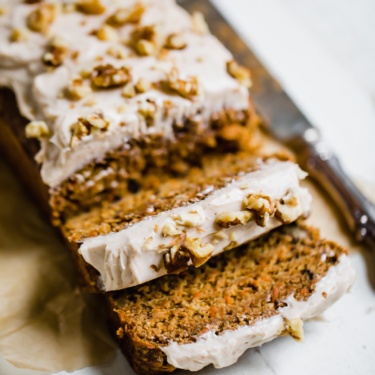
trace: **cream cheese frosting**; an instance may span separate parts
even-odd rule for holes
[[[278,314],[266,319],[262,319],[250,326],[241,327],[233,331],[226,331],[220,335],[216,335],[215,331],[209,331],[199,337],[196,342],[187,344],[180,344],[173,342],[161,349],[167,356],[168,363],[179,369],[197,371],[212,363],[216,369],[233,365],[247,349],[259,346],[274,339],[285,330],[290,330],[293,326],[299,339],[303,333],[302,328],[303,321],[310,319],[320,314],[328,308],[350,289],[354,281],[355,273],[347,255],[341,255],[336,265],[331,267],[325,276],[316,284],[314,293],[305,301],[297,301],[292,294],[285,300],[286,306],[278,309]]]
[[[234,58],[209,32],[196,30],[192,17],[171,0],[129,0],[123,1],[101,0],[106,12],[96,15],[89,15],[76,11],[67,11],[67,4],[75,2],[50,1],[34,4],[26,4],[19,0],[6,1],[0,0],[0,7],[3,11],[0,17],[0,85],[10,87],[15,91],[20,109],[23,115],[31,120],[45,121],[49,130],[49,138],[41,137],[41,150],[36,159],[42,164],[41,173],[44,182],[51,187],[56,187],[71,175],[93,160],[101,160],[106,153],[127,143],[130,139],[152,134],[162,134],[166,137],[173,137],[172,125],[183,123],[184,119],[192,117],[206,126],[213,115],[224,109],[244,110],[248,108],[248,87],[228,73],[226,64]],[[123,87],[91,90],[87,78],[83,78],[97,67],[109,65],[117,69],[125,67],[130,74],[130,84],[134,85],[141,79],[151,85],[147,90],[127,99],[123,96]],[[151,54],[143,57],[135,53],[131,43],[135,30],[148,26],[155,31],[156,39],[163,40],[172,35],[182,38],[185,48],[164,50],[163,54]],[[57,4],[56,16],[47,32],[33,32],[27,24],[27,16],[43,4]],[[192,76],[200,86],[195,96],[188,97],[160,89],[160,82],[167,80],[171,72],[175,72],[180,80],[190,85]],[[139,23],[127,23],[120,27],[110,27],[105,24],[107,19],[121,7],[129,9],[140,4],[145,8]],[[79,118],[89,118],[94,115],[104,118],[108,126],[105,130],[85,134],[77,140],[73,138],[72,128]],[[50,44],[57,39],[66,49],[66,56],[58,67],[53,68],[45,66],[42,61]],[[67,87],[78,78],[86,90],[79,92],[84,96],[72,101],[66,94]],[[153,105],[152,124],[143,112],[143,107]],[[105,36],[98,36],[104,25]]]
[[[168,256],[172,263],[174,258],[182,247],[187,248],[192,258],[188,264],[193,264],[196,257],[199,265],[210,257],[254,239],[279,226],[286,222],[291,222],[309,213],[311,198],[306,188],[300,187],[300,180],[306,176],[295,163],[272,160],[260,163],[259,170],[247,173],[228,185],[211,193],[208,197],[198,202],[169,210],[147,218],[127,228],[115,233],[85,239],[79,248],[79,252],[85,261],[96,269],[100,275],[101,288],[105,291],[117,290],[141,284],[166,274],[168,266]],[[267,198],[275,207],[271,214],[265,212],[261,219],[258,215],[264,205],[268,204]],[[279,206],[281,201],[290,199],[294,202],[290,207],[285,201],[284,209]],[[248,206],[254,196],[254,206]]]

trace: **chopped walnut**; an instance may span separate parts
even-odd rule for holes
[[[196,227],[203,224],[205,221],[205,217],[203,213],[200,213],[196,211],[192,211],[190,212],[182,212],[178,215],[174,217],[175,222],[179,225],[183,226],[192,227]]]
[[[214,249],[213,245],[208,243],[204,245],[202,245],[201,240],[197,238],[191,238],[187,237],[185,240],[183,245],[189,252],[190,253],[192,262],[195,267],[199,267],[208,261],[212,254]]]
[[[29,36],[27,30],[18,28],[14,28],[11,32],[10,37],[10,41],[14,42],[18,42],[27,41]]]
[[[44,121],[32,121],[27,124],[25,129],[26,137],[29,138],[39,138],[48,137],[50,134],[50,132],[47,125]]]
[[[247,211],[238,211],[236,212],[225,212],[217,215],[215,222],[221,227],[226,228],[227,228],[241,224],[243,225],[249,222],[253,215],[251,212]]]
[[[142,39],[135,44],[135,48],[136,50],[140,55],[149,56],[154,54],[156,50],[156,48],[155,44],[149,41]]]
[[[119,37],[117,31],[112,27],[108,25],[102,25],[95,33],[95,34],[99,40],[106,41],[116,41],[118,38]]]
[[[81,77],[76,77],[71,80],[65,90],[66,97],[69,99],[74,100],[79,100],[85,97],[91,93],[92,91],[91,87],[85,83]]]
[[[290,320],[289,319],[285,319],[285,328],[288,333],[296,340],[298,341],[302,341],[304,336],[303,325],[303,321],[299,318],[295,318]]]
[[[122,92],[121,93],[124,98],[132,98],[136,95],[136,91],[134,85],[130,82],[126,84],[122,90]]]
[[[209,29],[204,17],[202,13],[200,12],[194,12],[192,15],[192,28],[195,33],[202,34],[207,34],[209,31]]]
[[[162,229],[162,235],[165,236],[174,236],[182,234],[182,231],[178,229],[174,223],[168,223],[164,225]]]
[[[149,121],[154,119],[156,111],[156,104],[153,102],[149,100],[148,101],[142,102],[139,104],[138,111],[145,119]]]
[[[54,21],[56,17],[57,10],[55,4],[41,4],[27,16],[26,22],[29,29],[33,31],[43,33],[47,32],[49,28]]]
[[[179,74],[177,68],[173,68],[168,74],[165,83],[167,88],[177,93],[182,97],[190,99],[201,94],[201,88],[198,79],[194,76],[183,79],[179,78],[178,75]]]
[[[301,214],[301,208],[299,202],[298,193],[296,189],[290,189],[284,197],[279,200],[276,204],[276,217],[285,224],[288,224],[296,220]]]
[[[182,49],[186,48],[187,44],[183,34],[179,33],[172,33],[174,34],[170,34],[167,38],[164,47],[170,49],[182,50]]]
[[[145,8],[143,4],[138,2],[134,4],[130,7],[117,9],[115,13],[108,18],[107,23],[114,27],[120,27],[128,23],[136,23],[140,22],[142,16],[145,11]]]
[[[63,62],[64,59],[67,55],[69,51],[69,46],[67,42],[63,39],[60,37],[54,37],[49,43],[47,47],[47,52],[43,55],[42,60],[45,65],[55,67],[60,66]]]
[[[192,257],[187,250],[176,246],[174,247],[168,252],[164,254],[163,259],[164,265],[168,273],[180,273],[188,268],[188,263]]]
[[[132,44],[136,52],[141,55],[146,56],[152,55],[156,52],[157,48],[157,44],[158,37],[157,32],[155,26],[145,26],[137,28],[133,33],[132,36]]]
[[[151,88],[151,84],[148,80],[144,78],[140,78],[136,84],[135,87],[135,91],[136,89],[137,93],[143,93],[150,90]]]
[[[244,208],[245,208],[253,213],[257,224],[263,227],[266,225],[270,217],[272,217],[275,213],[275,205],[271,198],[268,196],[260,194],[249,194],[243,201]]]
[[[111,63],[106,65],[100,65],[94,68],[91,74],[91,82],[94,87],[99,88],[110,88],[122,86],[129,82],[131,78],[130,74],[129,69],[123,66],[119,68],[115,68]]]
[[[75,146],[83,136],[89,135],[94,132],[101,131],[101,132],[106,131],[109,125],[109,121],[104,118],[102,114],[93,114],[86,117],[79,117],[76,123],[72,124],[71,129],[72,136],[71,141],[71,147]]]
[[[78,10],[83,13],[87,14],[96,15],[104,13],[106,9],[101,0],[78,0],[76,5]]]
[[[250,71],[246,68],[239,65],[236,61],[232,60],[227,62],[227,71],[229,75],[230,75],[237,80],[242,84],[249,88],[249,86],[250,88],[252,83],[251,80]]]

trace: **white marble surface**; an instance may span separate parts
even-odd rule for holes
[[[213,0],[256,52],[311,121],[322,130],[325,138],[331,143],[347,170],[355,179],[375,183],[375,1],[369,0]],[[199,374],[243,375],[247,374],[270,375],[317,374],[321,375],[350,374],[371,375],[375,374],[375,294],[369,283],[363,254],[356,253],[351,256],[357,272],[357,280],[351,294],[347,295],[328,311],[321,320],[311,321],[305,325],[305,342],[298,343],[287,337],[278,339],[260,348],[247,351],[236,365],[220,370],[209,368]],[[102,367],[90,368],[75,372],[74,375],[129,375],[133,373],[120,353],[114,362]],[[0,375],[36,375],[41,373],[16,369],[0,360]]]

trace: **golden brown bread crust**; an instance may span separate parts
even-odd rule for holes
[[[318,231],[300,224],[282,227],[259,239],[241,247],[213,258],[200,268],[190,269],[181,275],[169,275],[137,287],[108,294],[108,302],[111,316],[112,330],[125,354],[138,374],[155,374],[173,371],[174,367],[167,363],[166,355],[159,349],[173,341],[179,344],[192,343],[201,335],[209,330],[213,330],[219,335],[226,331],[253,324],[259,320],[278,314],[277,308],[285,306],[285,299],[292,293],[297,300],[306,300],[314,291],[316,283],[325,275],[330,267],[337,264],[339,256],[347,252],[335,243],[319,238]]]

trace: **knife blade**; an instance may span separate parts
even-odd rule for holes
[[[271,135],[295,151],[299,163],[318,183],[329,195],[336,204],[356,240],[365,243],[371,250],[375,250],[375,207],[360,191],[345,172],[340,163],[327,142],[322,140],[319,132],[302,113],[250,49],[209,1],[195,0],[179,0],[178,2],[190,12],[199,11],[204,15],[212,33],[217,36],[230,51],[238,62],[251,70],[253,79],[252,98],[256,108]]]

